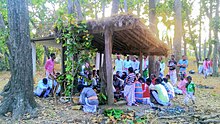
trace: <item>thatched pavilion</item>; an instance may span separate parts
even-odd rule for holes
[[[104,53],[105,59],[105,68],[104,66],[105,74],[105,79],[107,83],[108,104],[112,104],[113,102],[112,81],[113,83],[112,74],[112,53],[116,53],[134,55],[138,55],[141,60],[143,55],[147,55],[168,56],[168,46],[157,38],[143,22],[138,18],[133,15],[118,15],[116,16],[110,17],[99,20],[92,20],[87,22],[89,31],[94,37],[92,44],[97,48],[99,53]],[[62,49],[62,66],[64,69],[64,53],[65,49],[61,44],[57,44],[55,40],[57,38],[54,36],[52,37],[47,37],[34,39],[30,40],[34,43],[40,43],[45,45],[57,47]],[[140,62],[140,67],[142,67],[142,60]],[[34,44],[33,47],[33,54],[35,54],[34,49]]]

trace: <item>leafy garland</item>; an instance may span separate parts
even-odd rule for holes
[[[91,61],[94,56],[95,56],[96,51],[97,50],[92,47],[91,41],[92,43],[93,36],[89,34],[87,27],[87,24],[84,22],[79,22],[75,20],[72,16],[73,15],[62,15],[57,21],[55,24],[55,29],[57,30],[58,34],[57,42],[60,43],[61,41],[65,41],[63,45],[67,48],[65,52],[66,57],[67,55],[67,59],[65,62],[66,67],[65,70],[65,75],[61,76],[60,80],[68,82],[65,91],[65,95],[67,96],[71,96],[71,89],[75,87],[77,81],[80,76],[81,68],[82,70],[82,65],[89,61]],[[89,81],[85,77],[81,77],[86,81]],[[90,70],[91,72],[91,67]]]

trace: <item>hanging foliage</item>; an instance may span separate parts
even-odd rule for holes
[[[82,21],[83,22],[78,22],[70,15],[64,15],[59,18],[55,24],[55,29],[57,30],[57,34],[59,35],[57,39],[57,42],[63,42],[63,46],[67,48],[65,52],[66,57],[67,55],[67,60],[65,61],[66,69],[65,67],[66,74],[61,77],[60,78],[66,81],[67,85],[65,91],[65,95],[70,97],[71,93],[71,89],[77,86],[73,85],[78,83],[75,82],[80,78],[80,77],[85,79],[83,80],[89,82],[89,80],[85,77],[81,77],[80,75],[81,69],[83,64],[92,60],[92,59],[95,55],[96,51],[97,50],[92,47],[91,41],[92,43],[93,36],[88,33],[88,31],[86,23]]]

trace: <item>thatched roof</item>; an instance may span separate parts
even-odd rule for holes
[[[104,34],[105,30],[108,29],[113,31],[113,53],[130,54],[138,55],[141,51],[144,55],[162,55],[167,56],[168,54],[168,46],[157,38],[143,22],[138,18],[133,15],[118,15],[116,16],[110,17],[99,20],[92,20],[87,22],[89,31],[94,37],[92,44],[99,50],[97,51],[103,52],[105,47]],[[33,41],[37,41],[37,39],[33,39]]]

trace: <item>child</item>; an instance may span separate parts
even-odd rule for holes
[[[92,112],[90,113],[95,113],[99,102],[98,103],[98,98],[96,92],[92,89],[91,85],[79,85],[78,89],[81,93],[80,92],[80,97],[79,101],[83,106],[83,111],[87,113]]]
[[[146,84],[142,78],[141,78],[138,80],[142,83],[143,97],[143,104],[149,104],[152,108],[154,105],[150,100],[150,91],[149,87],[151,84],[151,79],[149,78],[146,79]]]
[[[188,104],[188,100],[191,99],[193,104],[195,104],[195,95],[194,97],[195,93],[195,85],[193,81],[192,82],[192,78],[193,77],[189,76],[187,78],[188,83],[187,81],[186,88],[186,93],[184,101],[185,104]]]
[[[140,82],[139,81],[138,77],[140,76],[136,75],[137,77],[135,83],[135,99],[137,103],[143,103],[143,96],[142,83]],[[137,81],[137,79],[138,79],[138,80]]]

